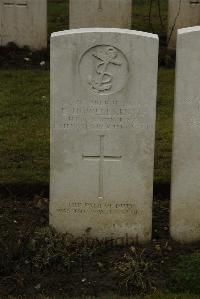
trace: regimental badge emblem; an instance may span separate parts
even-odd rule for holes
[[[122,89],[125,85],[128,77],[128,63],[126,58],[124,54],[118,49],[112,46],[108,45],[101,45],[90,49],[85,53],[83,55],[80,62],[79,69],[81,77],[85,85],[89,90],[93,92],[101,95],[112,94],[117,92]]]

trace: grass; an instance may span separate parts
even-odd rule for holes
[[[49,72],[38,70],[5,70],[0,72],[0,130],[1,142],[0,153],[1,157],[0,162],[0,181],[2,185],[17,184],[26,184],[47,182],[49,178]]]
[[[181,256],[177,258],[176,264],[174,270],[171,274],[171,288],[177,290],[184,292],[182,291],[188,291],[192,293],[199,294],[200,296],[200,287],[199,283],[200,275],[200,251],[196,251],[196,252],[189,255]]]
[[[49,84],[49,70],[19,70],[0,70],[0,129],[1,143],[0,152],[1,156],[0,163],[1,170],[0,175],[0,180],[2,185],[27,184],[48,184],[49,180]],[[171,147],[172,124],[173,94],[174,70],[161,68],[159,72],[158,91],[157,121],[156,140],[155,171],[155,183],[169,183],[170,179]]]
[[[159,72],[158,81],[158,86],[157,109],[157,114],[156,135],[156,139],[155,162],[155,184],[164,183],[169,183],[171,175],[170,174],[172,142],[172,133],[173,111],[174,84],[175,77],[174,79],[174,70],[172,69],[160,68]]]
[[[67,0],[48,0],[48,30],[49,36],[51,32],[61,31],[69,28],[69,1]]]

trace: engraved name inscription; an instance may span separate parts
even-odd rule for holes
[[[145,122],[145,117],[141,114],[139,105],[137,105],[137,108],[133,108],[133,106],[124,104],[123,102],[116,100],[110,100],[96,99],[91,101],[87,106],[80,100],[73,101],[64,105],[61,109],[63,118],[62,119],[62,126],[66,129],[74,129],[79,130],[83,129],[88,130],[112,130],[135,129],[148,129],[152,126]]]

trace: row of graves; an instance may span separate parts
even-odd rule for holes
[[[12,42],[20,47],[27,46],[33,50],[40,50],[47,47],[47,0],[0,0],[0,46],[4,46]],[[97,27],[114,28],[124,28],[131,29],[132,5],[134,10],[134,1],[130,0],[70,0],[70,28],[93,28]],[[180,28],[195,26],[200,25],[200,0],[168,0],[168,47],[174,49],[176,48],[176,43],[177,29]]]
[[[86,6],[82,8],[82,0],[70,2],[72,10],[71,23],[75,29],[53,33],[51,39],[51,161],[50,224],[60,232],[67,232],[78,237],[87,232],[90,237],[106,241],[112,239],[128,243],[136,242],[143,243],[152,239],[152,213],[156,104],[159,39],[157,35],[125,29],[107,28],[78,28],[80,23],[83,27],[97,25],[97,19],[102,26],[101,11],[105,9],[105,17],[113,16],[119,14],[115,22],[119,21],[119,26],[127,28],[130,23],[131,1],[94,1],[98,8],[98,14],[91,24],[90,16],[95,14],[95,5],[91,7],[90,1],[86,1]],[[200,61],[199,57],[200,41],[200,26],[178,30],[176,77],[173,141],[170,222],[170,231],[173,239],[183,243],[200,241],[200,132],[199,128],[200,98]]]
[[[82,236],[86,230],[91,237],[103,240],[120,239],[124,242],[146,242],[151,239],[155,131],[156,111],[156,102],[159,40],[157,35],[124,29],[89,28],[68,30],[52,34],[51,43],[51,181],[50,224],[61,232],[68,232],[73,235]],[[175,103],[174,114],[172,180],[170,218],[170,229],[172,238],[178,242],[188,243],[200,240],[200,186],[199,182],[200,170],[200,61],[199,57],[200,41],[200,26],[178,30]]]
[[[67,232],[75,236],[80,236],[87,232],[89,236],[100,240],[117,239],[130,243],[135,242],[143,243],[152,239],[152,213],[156,104],[159,39],[158,35],[130,30],[132,1],[108,0],[71,0],[70,5],[70,24],[74,29],[53,33],[51,39],[51,136],[50,140],[51,158],[50,199],[50,224],[60,232]],[[173,141],[170,222],[171,236],[177,241],[188,243],[200,240],[200,111],[200,26],[178,30],[176,77]],[[20,45],[28,42],[30,37],[26,32],[31,30],[35,42],[29,45],[34,48],[46,46],[46,0],[1,0],[2,36],[1,41],[4,45],[10,39],[12,30],[16,30],[13,36],[20,41]],[[199,5],[190,1],[188,13]],[[4,23],[9,19],[9,25],[5,27]],[[23,35],[20,34],[19,28],[23,29]],[[39,33],[43,32],[43,38],[39,37]],[[20,24],[21,16],[24,24]],[[15,26],[11,23],[15,19]],[[114,26],[122,29],[110,28]]]

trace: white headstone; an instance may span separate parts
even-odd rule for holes
[[[13,41],[18,47],[28,46],[34,50],[39,50],[47,47],[47,0],[0,0],[0,45],[4,46]]]
[[[114,238],[120,238],[142,242],[150,240],[151,236],[152,216],[152,197],[155,125],[158,48],[158,37],[152,34],[120,29],[82,29],[59,32],[52,35],[51,42],[51,183],[50,222],[57,230],[79,236],[89,231],[91,236],[99,239]]]
[[[190,242],[200,240],[200,156],[200,27],[195,27],[178,30],[177,49],[176,91],[175,98],[174,131],[173,150],[172,178],[171,203],[171,235],[175,240],[183,242]]]
[[[70,28],[82,28],[97,27],[120,28],[126,28],[131,29],[132,4],[132,0],[70,0]]]
[[[200,0],[168,0],[168,32],[169,48],[175,49],[176,45],[177,29],[200,25]]]

